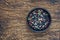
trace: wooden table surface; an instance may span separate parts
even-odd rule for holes
[[[59,40],[60,39],[59,34],[60,36],[60,0],[0,0],[0,40]],[[44,32],[40,33],[41,32],[38,33],[32,32],[28,27],[26,23],[26,18],[28,14],[30,11],[31,10],[34,8],[38,8],[37,7],[43,8],[47,10],[48,10],[49,14],[50,13],[52,20],[51,24],[49,29]]]

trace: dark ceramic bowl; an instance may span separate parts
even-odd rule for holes
[[[27,19],[27,23],[30,29],[32,29],[32,31],[39,32],[44,31],[48,28],[51,23],[51,18],[50,13],[46,10],[42,8],[34,8],[36,9],[32,9],[28,14]]]

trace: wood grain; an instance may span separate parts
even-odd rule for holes
[[[0,40],[56,40],[54,39],[59,40],[60,36],[59,38],[60,32],[60,31],[57,30],[60,30],[60,0],[56,0],[52,2],[53,1],[47,0],[0,0]],[[50,13],[52,20],[51,24],[49,29],[42,33],[35,33],[30,30],[29,29],[26,23],[26,18],[28,14],[30,11],[31,10],[34,8],[37,8],[35,7],[40,7],[45,9],[48,10],[49,14]],[[58,32],[55,32],[56,31]]]

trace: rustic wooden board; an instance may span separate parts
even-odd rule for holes
[[[0,40],[59,40],[60,39],[59,34],[60,36],[60,0],[0,0]],[[26,18],[28,14],[31,9],[36,8],[37,7],[43,8],[49,11],[51,15],[52,21],[49,29],[42,33],[35,33],[28,29],[28,27],[26,23]]]

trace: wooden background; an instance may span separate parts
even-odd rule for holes
[[[0,40],[59,40],[60,39],[59,34],[60,36],[60,0],[0,0]],[[33,32],[29,29],[28,28],[27,24],[26,23],[26,18],[30,10],[34,9],[32,8],[37,8],[38,7],[43,8],[47,10],[48,10],[48,13],[49,11],[52,19],[52,21],[49,29],[42,33],[37,33]]]

